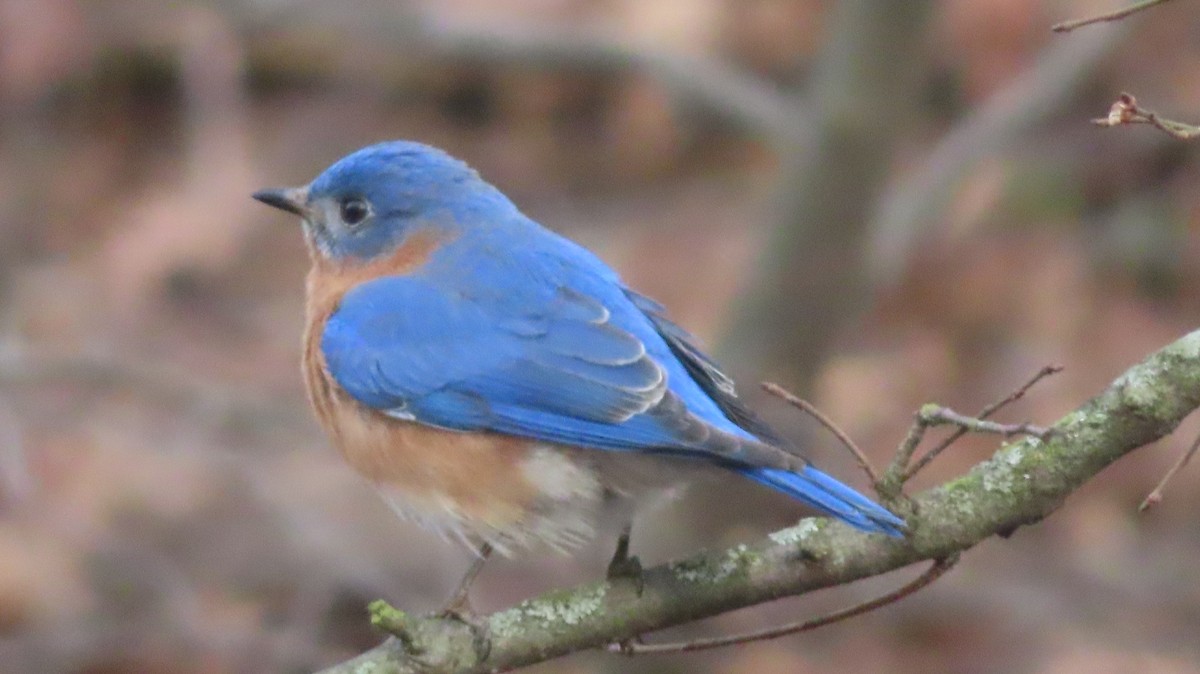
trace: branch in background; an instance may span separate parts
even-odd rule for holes
[[[31,474],[29,459],[26,453],[26,437],[20,421],[12,408],[9,396],[0,395],[0,513],[6,504],[19,502],[34,491],[34,480]]]
[[[490,63],[512,63],[541,68],[577,68],[595,71],[628,70],[645,71],[682,99],[755,134],[775,139],[789,136],[804,125],[803,114],[798,102],[770,82],[718,60],[667,52],[628,42],[593,31],[567,30],[557,27],[489,22],[475,25],[459,20],[450,21],[426,16],[417,38],[420,44],[446,58],[476,59]]]
[[[1117,101],[1111,106],[1109,113],[1106,117],[1091,120],[1093,124],[1104,127],[1110,127],[1134,124],[1148,124],[1180,140],[1189,140],[1200,136],[1200,126],[1195,126],[1162,118],[1152,111],[1139,107],[1134,96],[1128,93],[1121,93]]]
[[[450,19],[411,6],[394,7],[385,3],[386,11],[371,10],[369,21],[354,25],[356,37],[396,45],[387,51],[403,50],[405,60],[412,62],[414,53],[449,60],[472,60],[494,65],[508,65],[557,70],[570,69],[599,73],[629,71],[643,72],[655,79],[681,101],[724,120],[749,133],[777,143],[807,126],[803,106],[789,93],[769,81],[717,59],[667,52],[649,45],[634,43],[594,29],[510,22],[473,22],[459,18]],[[249,23],[272,32],[305,30],[301,25],[319,25],[323,34],[332,25],[346,24],[348,18],[338,5],[309,2],[298,8],[290,5],[276,9],[256,9]]]
[[[1125,372],[1104,391],[1053,425],[1048,439],[1026,438],[1007,445],[967,474],[912,498],[911,535],[903,540],[867,535],[824,519],[808,519],[756,542],[647,569],[641,595],[624,586],[595,582],[569,590],[558,590],[480,619],[491,639],[487,659],[480,661],[475,631],[459,622],[435,619],[415,619],[422,654],[420,663],[411,660],[398,640],[392,639],[357,658],[328,669],[324,674],[348,674],[369,669],[375,674],[406,674],[427,669],[465,674],[513,669],[579,651],[635,639],[643,634],[735,609],[881,574],[923,560],[948,559],[986,539],[1038,521],[1055,511],[1073,491],[1117,459],[1172,432],[1184,417],[1200,406],[1200,334],[1199,330],[1179,339]]]
[[[814,118],[806,124],[795,120],[794,144],[780,147],[780,171],[776,188],[772,228],[745,287],[752,289],[737,302],[728,333],[722,337],[725,366],[735,375],[756,372],[786,373],[792,387],[806,390],[847,325],[853,323],[870,301],[862,252],[870,210],[889,174],[902,135],[896,132],[917,116],[922,101],[914,93],[928,67],[927,37],[935,12],[930,0],[880,3],[876,0],[845,0],[831,5],[821,51],[814,64],[809,99]]]
[[[97,353],[69,353],[30,349],[18,343],[10,341],[0,344],[0,389],[59,383],[96,388],[113,388],[138,391],[162,403],[176,405],[193,411],[216,424],[240,427],[270,423],[285,427],[310,423],[303,407],[290,400],[281,402],[234,388],[206,381],[195,372],[179,368],[170,364],[141,359],[132,359]]]
[[[1081,27],[1101,22],[1108,22],[1120,20],[1151,7],[1167,2],[1169,0],[1143,0],[1123,9],[1091,17],[1061,22],[1051,27],[1053,32],[1069,32]]]
[[[869,268],[875,287],[888,287],[896,283],[918,245],[943,223],[941,215],[973,168],[986,158],[994,157],[1021,135],[1066,105],[1087,83],[1097,64],[1112,52],[1129,30],[1125,24],[1113,24],[1056,42],[1043,51],[1036,64],[958,122],[940,141],[919,167],[893,186],[880,201],[870,227]]]

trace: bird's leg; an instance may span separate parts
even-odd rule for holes
[[[483,542],[477,552],[477,557],[473,560],[456,589],[442,609],[435,614],[439,618],[456,620],[463,623],[469,627],[474,636],[473,643],[477,659],[481,662],[487,658],[490,653],[491,646],[490,631],[486,623],[476,615],[469,601],[469,589],[494,550],[489,542]]]
[[[623,580],[633,583],[637,593],[640,597],[643,589],[642,567],[639,559],[635,556],[629,556],[629,550],[632,522],[626,522],[618,538],[616,549],[607,569],[606,579],[612,582]]]
[[[445,605],[437,614],[443,617],[454,617],[469,623],[474,614],[469,599],[469,590],[487,560],[493,552],[493,547],[489,542],[483,542],[477,552],[477,556],[472,562],[456,589]]]

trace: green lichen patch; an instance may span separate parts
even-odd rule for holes
[[[405,612],[392,606],[386,600],[378,599],[371,602],[367,607],[370,618],[370,622],[372,626],[382,631],[394,634],[399,631],[406,630],[411,624],[411,619]]]
[[[800,545],[821,530],[823,520],[815,518],[806,518],[794,526],[771,533],[767,536],[771,541],[778,545],[791,547]]]
[[[551,630],[564,626],[575,626],[604,608],[607,584],[595,584],[575,591],[565,591],[550,594],[524,602],[493,617],[490,622],[490,628],[495,635],[502,637],[510,636],[520,631],[529,630],[531,621],[542,629]]]
[[[728,550],[719,558],[714,559],[688,560],[672,564],[670,568],[675,577],[684,583],[717,584],[732,577],[746,575],[755,564],[761,562],[761,555],[743,543]]]

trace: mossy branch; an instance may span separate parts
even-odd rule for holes
[[[1172,432],[1200,403],[1200,334],[1198,330],[1167,346],[1120,376],[1105,391],[1053,424],[1046,440],[1030,437],[1008,444],[964,475],[918,495],[904,505],[913,533],[903,542],[860,533],[825,519],[807,519],[758,541],[647,569],[641,596],[630,587],[599,582],[551,592],[481,619],[490,648],[479,649],[479,631],[449,620],[416,619],[407,646],[395,637],[354,659],[325,670],[324,674],[403,674],[429,671],[470,673],[509,670],[579,651],[628,640],[649,632],[750,605],[861,579],[925,560],[945,558],[965,550],[994,535],[1006,535],[1020,526],[1039,521],[1058,508],[1071,493],[1115,460]]]

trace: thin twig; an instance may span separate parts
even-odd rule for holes
[[[1200,126],[1196,126],[1163,118],[1152,111],[1139,107],[1135,97],[1128,93],[1122,93],[1111,107],[1108,115],[1103,118],[1092,119],[1092,123],[1098,126],[1109,127],[1133,124],[1148,124],[1180,140],[1190,140],[1200,136]]]
[[[1154,489],[1143,501],[1138,508],[1138,512],[1143,512],[1149,508],[1154,506],[1162,501],[1162,492],[1169,480],[1187,464],[1200,447],[1200,436],[1198,436],[1191,446],[1167,472]]]
[[[868,458],[846,433],[831,420],[810,403],[796,396],[777,384],[770,382],[762,382],[762,389],[810,415],[834,435],[853,455],[873,486],[879,483],[879,476]]]
[[[1133,14],[1168,1],[1169,0],[1143,0],[1123,9],[1091,17],[1066,21],[1054,25],[1051,29],[1055,32],[1069,32],[1080,27],[1097,23],[1121,20]]]
[[[683,642],[648,644],[628,641],[609,645],[608,650],[632,656],[643,654],[697,651],[742,644],[806,632],[876,610],[905,598],[930,585],[953,567],[960,557],[956,553],[945,558],[935,560],[928,570],[909,583],[894,591],[876,598],[811,620],[795,622],[747,633]]]
[[[885,499],[899,496],[901,488],[910,475],[910,471],[905,470],[917,448],[923,439],[928,424],[924,422],[922,414],[918,410],[908,432],[898,448],[878,488]]]
[[[986,419],[1004,407],[1022,398],[1035,385],[1044,378],[1060,372],[1065,368],[1061,365],[1051,364],[1043,367],[1037,373],[1021,386],[1004,398],[985,406],[977,416],[978,419]],[[931,463],[941,453],[968,432],[967,428],[961,427],[929,450],[903,474],[902,481],[908,480]]]
[[[1013,424],[1003,424],[964,415],[946,407],[932,406],[927,406],[920,412],[927,425],[931,426],[942,425],[955,425],[970,432],[997,434],[1008,438],[1018,435],[1026,435],[1043,439],[1051,432],[1048,428],[1027,423]]]
[[[1024,384],[1004,398],[985,406],[978,415],[978,419],[985,419],[1006,406],[1024,397],[1031,388],[1044,378],[1059,373],[1065,369],[1063,365],[1051,364],[1043,367]]]

